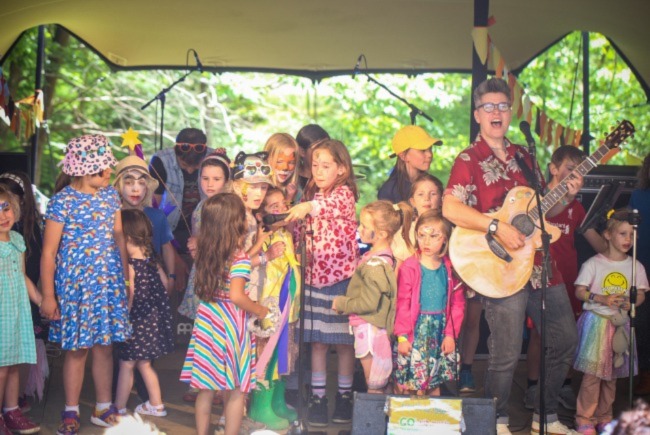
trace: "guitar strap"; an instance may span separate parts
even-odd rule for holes
[[[537,183],[536,178],[533,172],[526,162],[523,156],[520,151],[517,151],[514,157],[516,161],[528,183],[530,187],[535,188]]]

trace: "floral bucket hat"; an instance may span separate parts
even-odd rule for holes
[[[64,158],[60,164],[64,173],[70,176],[79,176],[90,175],[99,173],[105,169],[115,166],[118,162],[113,155],[107,138],[102,135],[86,135],[70,140],[66,148],[66,153]]]

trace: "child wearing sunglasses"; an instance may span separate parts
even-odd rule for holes
[[[149,172],[160,183],[154,194],[154,202],[157,207],[167,213],[167,220],[175,240],[174,244],[177,254],[174,270],[176,275],[175,286],[177,290],[181,291],[185,289],[186,280],[193,261],[187,247],[188,240],[192,234],[191,227],[192,214],[201,199],[199,191],[199,170],[200,164],[204,157],[215,151],[206,145],[207,137],[201,130],[193,128],[185,128],[177,134],[175,147],[161,150],[153,155],[150,162]]]

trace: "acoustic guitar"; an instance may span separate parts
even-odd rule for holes
[[[509,191],[501,208],[495,212],[487,215],[512,225],[526,236],[524,247],[516,250],[509,250],[499,244],[496,237],[488,244],[489,236],[484,232],[457,227],[453,230],[449,243],[449,253],[454,268],[462,280],[475,291],[485,296],[493,298],[503,298],[516,293],[522,289],[529,280],[533,270],[535,251],[542,247],[537,204],[533,188],[518,186]],[[603,145],[595,152],[578,165],[569,175],[543,197],[541,207],[544,216],[568,191],[565,183],[576,174],[585,175],[596,166],[601,159],[612,149],[617,147],[625,140],[634,133],[635,129],[631,122],[624,120],[606,138]],[[559,238],[561,233],[559,229],[548,222],[542,217],[553,242]]]

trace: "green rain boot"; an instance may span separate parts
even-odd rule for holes
[[[284,380],[280,380],[275,383],[272,400],[272,408],[275,414],[281,417],[285,418],[290,422],[297,420],[297,412],[293,409],[288,407],[286,403],[285,394],[286,385]]]
[[[289,428],[289,421],[286,419],[275,414],[272,405],[272,400],[274,395],[275,387],[273,381],[268,389],[258,383],[255,390],[251,393],[251,403],[249,415],[249,418],[253,420],[265,424],[269,430],[283,430]]]

